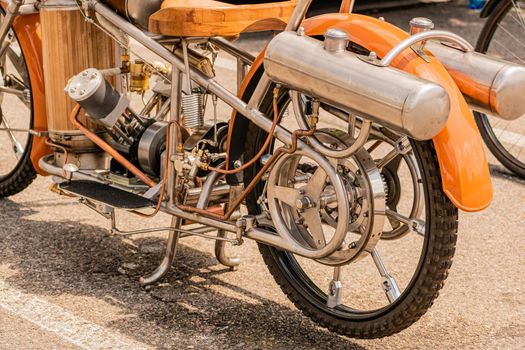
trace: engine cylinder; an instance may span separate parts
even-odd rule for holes
[[[265,72],[272,80],[292,89],[320,99],[329,104],[349,111],[419,140],[428,140],[435,136],[446,124],[450,110],[450,101],[446,90],[439,85],[390,67],[380,67],[363,60],[355,54],[347,51],[331,51],[326,49],[321,41],[293,32],[283,32],[275,37],[268,46],[264,61]]]

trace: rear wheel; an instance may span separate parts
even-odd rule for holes
[[[32,137],[27,130],[33,127],[33,113],[30,82],[25,59],[17,38],[12,28],[7,35],[2,45],[6,45],[5,53],[0,59],[0,192],[0,198],[13,195],[25,189],[36,178],[36,173],[32,165],[30,157],[32,141]],[[2,21],[4,17],[3,11],[1,17]]]
[[[488,19],[477,42],[476,51],[507,60],[518,64],[525,65],[525,0],[502,0],[496,7]],[[519,176],[525,178],[525,117],[512,121],[506,121],[483,113],[475,112],[476,120],[483,139],[493,155],[507,168]]]
[[[457,209],[442,191],[439,165],[432,143],[411,141],[403,154],[396,154],[396,146],[401,137],[380,127],[374,126],[368,143],[362,151],[368,153],[367,159],[372,159],[381,171],[385,193],[386,219],[382,234],[382,238],[373,250],[364,253],[362,257],[349,263],[333,264],[304,258],[276,248],[260,244],[259,248],[265,262],[277,283],[292,302],[307,316],[319,324],[337,333],[356,338],[375,338],[387,336],[403,330],[419,319],[431,306],[448,275],[455,249],[457,226]],[[358,160],[348,158],[345,173],[349,173],[348,189],[352,210],[347,216],[351,217],[346,244],[358,239],[364,230],[358,224],[362,218],[367,196],[363,178],[363,167],[359,167]],[[260,182],[247,198],[247,205],[251,214],[259,214],[267,209],[266,189],[272,187]],[[267,136],[265,132],[251,124],[248,132],[245,159],[250,159],[256,154]],[[292,170],[291,165],[284,169],[295,172],[290,180],[294,183],[317,173],[315,168],[307,164]],[[289,104],[289,94],[283,93],[279,102],[284,118],[280,121],[291,130],[287,116],[294,112],[286,109]],[[327,217],[326,213],[322,213],[322,228],[326,234],[338,217]],[[245,172],[244,183],[249,183],[262,165],[256,164]],[[261,109],[271,115],[271,96],[267,96]],[[320,116],[333,128],[335,118],[323,112]],[[301,223],[300,213],[283,214]],[[310,230],[308,220],[302,231]],[[288,212],[291,207],[282,205]],[[267,229],[273,229],[269,223]]]

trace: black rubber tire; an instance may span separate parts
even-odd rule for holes
[[[13,171],[4,177],[0,179],[0,198],[8,197],[16,194],[27,188],[33,181],[36,177],[36,172],[33,166],[30,158],[32,137],[29,137],[29,144],[26,148],[23,156]]]
[[[497,138],[487,117],[484,113],[476,112],[474,112],[476,122],[481,135],[485,143],[493,155],[508,169],[520,177],[525,179],[525,163],[520,161],[510,154]],[[506,16],[512,4],[512,0],[503,0],[498,3],[486,22],[478,39],[476,46],[476,51],[482,53],[486,53],[494,34],[498,27],[498,23]]]
[[[452,263],[457,238],[458,216],[457,209],[442,191],[439,166],[432,142],[411,142],[423,175],[426,203],[426,232],[419,264],[412,280],[399,298],[392,304],[383,309],[371,313],[369,317],[351,317],[347,314],[340,315],[327,309],[325,301],[313,285],[308,286],[302,270],[294,269],[293,254],[259,243],[259,249],[270,272],[283,291],[299,310],[318,324],[332,331],[349,337],[367,339],[385,337],[401,331],[417,321],[432,305],[444,283]],[[252,124],[249,128],[245,153],[245,159],[250,159],[259,149],[267,134]],[[263,189],[263,184],[259,184],[247,198],[248,211],[252,214],[258,214],[260,210],[257,201]],[[252,167],[245,171],[244,178],[245,183],[249,183],[261,165]]]
[[[4,176],[0,176],[0,198],[8,197],[16,194],[27,188],[33,181],[36,177],[36,172],[32,164],[30,157],[32,148],[33,136],[29,135],[24,149],[24,153],[15,167],[9,173]],[[31,104],[30,128],[33,127],[34,114],[33,113],[33,107]],[[0,7],[0,15],[4,16],[4,11]],[[25,64],[26,60],[23,51],[22,55]],[[30,90],[31,89],[31,85],[29,81]],[[26,67],[26,73],[27,71],[27,65]],[[17,42],[18,38],[16,38]]]

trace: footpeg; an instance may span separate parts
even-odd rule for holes
[[[58,187],[63,192],[95,202],[101,203],[114,208],[118,208],[128,210],[132,210],[153,207],[154,203],[147,199],[138,195],[104,184],[98,182],[82,180],[78,180],[63,184],[59,184]]]

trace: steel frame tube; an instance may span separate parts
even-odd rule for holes
[[[15,18],[18,14],[21,7],[25,1],[23,0],[11,0],[8,5],[6,9],[6,14],[0,27],[0,42],[4,42],[6,36]]]
[[[250,106],[213,79],[206,76],[195,68],[191,68],[190,78],[204,89],[214,94],[235,110],[243,115],[260,128],[267,132],[271,130],[273,122],[257,109],[260,101],[250,100]],[[184,62],[132,24],[123,19],[111,9],[97,0],[93,0],[90,4],[93,10],[118,27],[147,48],[167,61],[172,65],[172,70],[185,71]],[[258,229],[253,229],[246,232],[248,237],[279,247],[287,249],[297,254],[316,259],[326,257],[339,248],[339,243],[344,240],[344,234],[333,237],[330,244],[318,250],[309,249],[293,244],[290,238],[278,236],[271,232]],[[231,232],[237,232],[236,226],[228,222],[205,217],[201,215],[184,211],[171,204],[162,208],[166,212],[181,218]],[[327,158],[315,151],[304,142],[297,139],[296,144],[297,150],[301,150],[304,154],[325,169],[327,176],[334,179],[338,178],[338,174],[333,168]],[[287,28],[295,30],[301,23],[312,0],[300,0]],[[275,128],[274,137],[289,146],[293,143],[292,133],[279,125]],[[264,75],[256,90],[266,92],[271,81]],[[341,182],[335,186],[339,198],[346,198],[346,192]],[[173,86],[177,84],[172,84],[172,98],[174,93],[178,93]],[[261,92],[257,97],[264,96]]]
[[[251,54],[243,50],[231,42],[226,39],[222,37],[214,37],[209,40],[218,46],[222,49],[227,53],[239,59],[244,63],[248,65],[252,65],[256,58]]]
[[[300,25],[304,19],[312,1],[313,0],[298,0],[297,4],[290,18],[286,27],[287,32],[288,31],[296,31],[298,30]]]
[[[384,56],[380,62],[380,66],[389,66],[397,56],[398,56],[406,49],[419,42],[433,39],[445,41],[454,43],[460,45],[463,50],[468,51],[473,51],[473,48],[471,44],[463,38],[453,33],[447,31],[435,30],[431,30],[433,31],[422,32],[412,35],[406,39],[402,41],[389,51],[387,55]]]
[[[173,68],[181,71],[185,71],[184,62],[163,46],[148,36],[136,27],[122,18],[112,10],[97,0],[93,0],[90,4],[95,11],[157,55],[169,62]],[[246,117],[256,125],[267,132],[271,129],[272,123],[265,115],[255,108],[250,107],[243,101],[234,94],[226,89],[215,80],[208,77],[195,68],[191,68],[190,77],[195,82],[206,90],[214,94],[232,108]],[[275,131],[274,136],[287,145],[291,145],[291,132],[278,125]],[[298,149],[309,149],[305,143],[299,140],[298,143]]]
[[[342,13],[352,13],[355,1],[356,0],[343,0],[341,4],[339,12]]]

